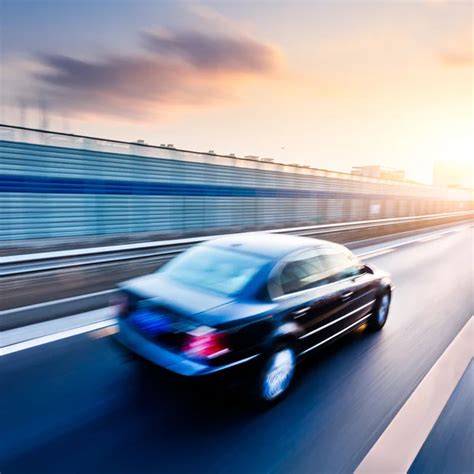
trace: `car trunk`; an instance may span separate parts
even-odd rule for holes
[[[144,336],[162,345],[174,350],[180,350],[184,343],[186,337],[186,333],[201,325],[209,325],[205,313],[231,303],[232,299],[223,295],[214,294],[200,291],[194,288],[190,288],[170,280],[159,274],[154,274],[129,281],[121,289],[128,295],[129,307],[125,317],[130,325]]]

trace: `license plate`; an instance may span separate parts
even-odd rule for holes
[[[171,326],[170,322],[166,316],[159,314],[148,309],[139,309],[131,315],[130,320],[133,325],[142,332],[148,335],[152,336],[156,336],[165,332],[169,331]]]

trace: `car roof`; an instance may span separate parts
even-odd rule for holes
[[[212,239],[206,242],[206,245],[228,248],[273,259],[280,259],[293,252],[302,249],[310,247],[314,248],[322,245],[339,246],[336,244],[323,240],[293,235],[269,233],[270,232],[250,232],[248,233],[232,234]]]

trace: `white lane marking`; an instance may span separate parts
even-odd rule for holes
[[[116,307],[106,307],[101,309],[86,312],[67,317],[54,319],[33,324],[26,326],[22,326],[2,332],[0,340],[0,347],[3,347],[60,332],[81,327],[113,318],[116,316]]]
[[[474,318],[472,316],[427,374],[368,453],[356,470],[355,474],[403,473],[407,472],[457,385],[474,354]]]
[[[6,310],[0,311],[0,317],[9,314],[22,311],[27,311],[43,307],[75,301],[82,299],[95,297],[112,293],[118,290],[115,289],[106,290],[87,294],[85,294],[71,297],[40,303],[30,305],[26,306],[13,308]]]
[[[409,237],[409,235],[406,237],[403,235],[410,234],[413,236],[425,236],[427,231],[431,233],[433,232],[437,232],[441,229],[446,229],[449,225],[450,232],[456,233],[464,230],[471,227],[471,225],[461,224],[463,225],[458,225],[454,228],[451,226],[455,224],[441,224],[439,225],[431,226],[427,228],[415,230],[409,230],[400,232],[396,232],[391,234],[386,235],[385,237],[393,237],[389,240],[394,241],[401,240]],[[372,238],[362,239],[356,240],[344,243],[345,246],[353,245],[362,248],[365,242],[370,242],[365,246],[379,245],[375,243],[369,244],[377,237],[370,237]]]
[[[3,356],[35,347],[71,337],[108,327],[116,324],[116,319],[115,318],[101,321],[83,326],[47,335],[37,338],[3,347],[0,347],[0,356]]]
[[[363,254],[363,257],[365,259],[367,259],[383,255],[389,253],[393,252],[395,250],[392,248],[386,248],[384,249],[376,250],[372,252],[370,252]],[[362,256],[362,255],[358,255],[361,256]]]
[[[469,228],[466,226],[464,226],[460,228],[450,228],[446,230],[434,233],[419,237],[417,240],[422,242],[432,240],[443,236],[449,234],[460,232],[460,231]]]
[[[429,236],[422,238],[418,239],[418,242],[428,242],[439,238],[443,236],[439,234],[435,235]]]
[[[374,254],[378,251],[391,250],[407,245],[408,245],[422,241],[420,237],[418,237],[413,239],[394,244],[389,246],[374,250],[361,253],[357,253],[357,251],[354,251],[355,254],[360,257],[365,258],[369,256],[377,256]],[[443,235],[448,234],[454,232],[454,230],[450,229],[449,230],[442,232],[434,234],[430,234],[425,238],[431,237],[434,235],[441,237]],[[466,228],[468,227],[463,227]]]

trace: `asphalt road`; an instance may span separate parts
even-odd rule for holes
[[[396,286],[388,322],[383,331],[376,334],[358,332],[346,337],[301,365],[295,385],[287,398],[269,411],[256,412],[241,397],[211,388],[192,387],[156,372],[144,371],[135,363],[125,361],[108,337],[78,336],[3,357],[0,370],[0,473],[188,473],[223,473],[352,472],[358,465],[414,389],[474,312],[473,297],[473,230],[466,227],[461,231],[445,234],[437,239],[415,242],[369,261],[391,272]]]

